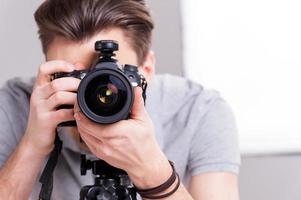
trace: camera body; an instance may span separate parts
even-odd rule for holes
[[[102,124],[109,124],[126,119],[129,117],[134,100],[134,87],[142,87],[144,102],[146,97],[146,93],[147,83],[143,75],[139,74],[137,66],[127,64],[123,65],[119,64],[116,59],[112,58],[115,56],[114,51],[118,51],[118,44],[116,41],[108,40],[103,40],[95,42],[95,50],[101,53],[98,59],[89,70],[74,71],[69,73],[62,72],[53,74],[53,79],[65,77],[74,77],[81,80],[77,93],[77,98],[80,109],[85,115],[88,118],[94,122]],[[75,125],[75,122],[65,122],[59,125],[62,126]],[[71,108],[65,105],[58,108]]]

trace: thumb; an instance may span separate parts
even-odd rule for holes
[[[80,63],[81,62],[76,62],[74,65],[76,70],[84,70],[85,68],[84,64]]]
[[[139,119],[144,118],[145,114],[146,116],[146,111],[144,105],[144,101],[142,95],[142,88],[140,87],[136,87],[134,90],[134,101],[131,113],[131,118],[134,119]]]
[[[75,114],[79,112],[81,112],[81,111],[79,107],[77,99],[76,100],[74,106],[74,112]]]

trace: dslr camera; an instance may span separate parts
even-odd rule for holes
[[[107,40],[102,40],[95,43],[95,50],[99,53],[99,57],[89,70],[81,70],[68,73],[62,72],[56,73],[52,76],[52,80],[64,77],[74,77],[81,80],[77,93],[77,99],[79,107],[86,117],[92,121],[101,124],[111,124],[121,120],[128,119],[131,111],[134,100],[134,87],[141,87],[143,91],[142,95],[145,103],[146,97],[146,93],[147,83],[145,78],[138,71],[138,67],[127,64],[123,65],[119,64],[115,57],[114,51],[118,51],[119,47],[117,41]],[[80,192],[80,200],[136,200],[136,191],[126,172],[120,169],[114,167],[102,160],[86,160],[86,155],[81,154],[81,175],[86,175],[87,170],[91,170],[95,176],[94,185],[88,185],[83,187]],[[62,122],[59,126],[76,126],[76,121]],[[68,108],[73,108],[73,105],[62,105],[57,109]]]
[[[138,67],[129,64],[121,65],[114,57],[115,55],[114,51],[118,51],[119,47],[117,42],[112,40],[103,40],[95,42],[95,50],[99,53],[99,57],[89,70],[74,71],[69,73],[62,72],[53,74],[52,80],[59,78],[66,77],[74,77],[81,80],[77,93],[77,98],[79,107],[86,117],[94,122],[102,124],[111,124],[128,118],[134,101],[134,87],[141,87],[143,91],[143,97],[145,102],[147,84],[146,79],[138,71]],[[76,126],[75,121],[64,122],[59,126]],[[71,108],[74,106],[64,105],[58,108]]]

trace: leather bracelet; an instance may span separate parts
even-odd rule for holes
[[[177,191],[179,187],[181,182],[178,174],[177,173],[177,177],[178,181],[177,184],[173,190],[165,194],[160,195],[156,196],[147,196],[149,195],[142,196],[143,198],[152,199],[162,199],[170,196],[176,192]]]
[[[175,168],[174,167],[174,163],[171,161],[169,161],[170,164],[172,168],[172,174],[168,180],[162,184],[156,187],[147,189],[138,189],[136,186],[136,190],[141,196],[141,194],[144,195],[148,195],[160,193],[164,191],[170,187],[174,182],[176,178]]]
[[[168,180],[162,184],[156,187],[148,189],[138,189],[136,186],[136,190],[140,195],[141,197],[151,199],[157,199],[166,197],[172,195],[178,188],[180,184],[180,180],[178,175],[175,170],[174,163],[171,161],[169,161],[170,164],[172,168],[172,174]],[[169,193],[157,196],[156,195],[165,191],[171,187],[173,185],[177,178],[178,178],[178,183],[176,187],[170,192]]]

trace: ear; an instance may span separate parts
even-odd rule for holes
[[[154,52],[151,50],[150,50],[147,55],[143,63],[140,68],[140,73],[142,73],[145,77],[148,82],[150,82],[152,81],[155,74],[155,64],[156,60]]]

